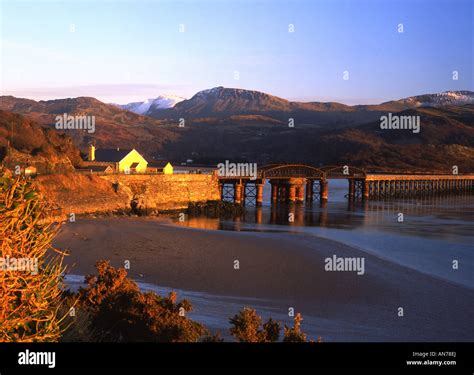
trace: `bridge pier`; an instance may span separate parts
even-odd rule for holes
[[[292,184],[291,183],[288,187],[288,195],[287,200],[290,202],[295,202],[296,198],[296,186]]]
[[[239,182],[234,185],[234,203],[238,204],[242,204],[243,193],[243,189],[244,185],[240,182]]]
[[[219,189],[220,199],[222,202],[225,198],[224,193],[224,183],[220,182],[219,185]]]
[[[302,178],[289,178],[289,179],[285,181],[284,185],[286,186],[287,195],[286,196],[286,201],[292,203],[299,202],[303,202],[304,200],[304,184],[306,183],[306,179]]]
[[[263,196],[264,182],[262,183],[257,183],[256,186],[256,205],[258,206],[262,206],[263,202]]]
[[[314,187],[313,188],[314,180],[310,179],[308,179],[306,183],[306,202],[308,203],[312,203],[313,199]]]
[[[328,198],[328,181],[325,179],[321,179],[320,182],[320,201],[323,202],[327,202]]]
[[[279,188],[279,201],[284,202],[287,200],[287,196],[288,192],[287,186],[283,185],[280,185]]]
[[[301,185],[297,185],[296,188],[296,201],[299,203],[303,203],[305,198],[305,188],[303,184]]]
[[[349,188],[348,191],[348,198],[350,201],[354,200],[355,196],[355,183],[354,179],[348,179]]]
[[[270,180],[271,188],[271,198],[272,202],[276,202],[278,199],[278,193],[279,187],[277,182],[271,181]]]

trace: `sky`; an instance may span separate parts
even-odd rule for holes
[[[189,98],[198,91],[218,86],[242,88],[261,91],[291,100],[306,101],[336,101],[348,104],[378,103],[414,95],[452,90],[474,90],[474,0],[288,0],[284,1],[256,0],[186,0],[162,1],[158,0],[46,1],[0,0],[0,94],[42,100],[81,96],[92,96],[105,102],[126,103],[164,95],[177,95]]]

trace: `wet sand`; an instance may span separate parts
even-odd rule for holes
[[[341,341],[349,340],[364,341],[474,341],[474,324],[470,315],[474,309],[474,290],[433,277],[376,257],[361,250],[334,241],[305,234],[296,234],[213,231],[173,226],[156,220],[137,218],[102,218],[98,219],[83,219],[64,225],[55,242],[55,246],[69,250],[70,255],[66,259],[71,274],[85,275],[94,272],[94,263],[100,259],[107,259],[115,266],[123,266],[126,260],[130,261],[129,275],[137,281],[165,287],[229,297],[241,298],[244,307],[248,298],[263,299],[270,310],[284,317],[290,306],[303,313],[307,325],[318,325],[311,330]],[[359,275],[354,272],[325,272],[325,259],[334,255],[341,257],[363,257],[365,261],[365,274]],[[404,317],[398,317],[399,307],[403,308]],[[240,268],[235,269],[236,260]]]

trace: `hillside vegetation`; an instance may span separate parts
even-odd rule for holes
[[[17,165],[23,167],[27,165],[34,165],[38,168],[40,172],[61,171],[68,171],[72,170],[74,165],[78,165],[81,160],[79,149],[75,146],[71,138],[54,130],[41,127],[38,123],[30,118],[17,114],[0,110],[0,161],[7,167],[12,169]]]

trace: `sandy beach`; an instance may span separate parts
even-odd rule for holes
[[[287,316],[288,308],[292,307],[303,314],[308,331],[336,341],[474,341],[474,325],[470,316],[474,309],[474,290],[389,262],[361,250],[334,241],[305,234],[216,231],[180,227],[156,220],[139,218],[91,218],[64,225],[54,244],[57,248],[66,249],[71,253],[66,259],[70,274],[81,275],[93,273],[95,261],[106,258],[115,266],[123,266],[125,261],[130,261],[129,275],[137,281],[158,286],[208,294],[208,305],[212,306],[214,297],[217,306],[219,298],[232,297],[236,307],[241,299],[243,308],[249,299],[256,299],[265,305],[263,315],[270,312],[290,323]],[[325,272],[325,258],[334,257],[359,257],[365,259],[365,274],[359,275],[355,272]],[[215,309],[216,319],[226,320],[229,316],[219,316],[219,309]],[[403,308],[403,317],[399,316],[399,307]],[[235,269],[236,260],[240,266]]]

